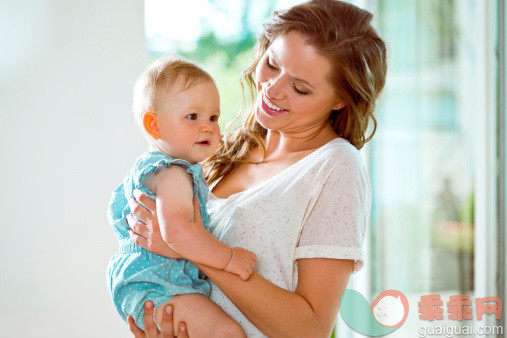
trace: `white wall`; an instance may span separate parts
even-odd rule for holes
[[[101,0],[29,0],[31,1],[0,1],[0,147],[1,161],[0,224],[0,337],[124,337],[129,335],[128,329],[115,313],[106,288],[105,268],[109,259],[118,244],[106,220],[106,210],[112,189],[119,183],[137,155],[145,149],[145,143],[135,127],[130,108],[132,83],[146,65],[143,17],[143,1]]]

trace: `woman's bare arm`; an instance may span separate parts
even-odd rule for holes
[[[202,265],[198,265],[255,326],[265,334],[271,337],[329,337],[338,313],[341,296],[348,283],[353,267],[353,261],[320,258],[298,260],[298,285],[294,293],[276,286],[259,275],[254,273],[248,281],[244,281],[229,273]]]

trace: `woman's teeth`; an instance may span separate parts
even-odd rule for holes
[[[266,97],[263,96],[263,100],[266,105],[271,109],[277,111],[283,111],[284,109],[278,107],[272,104],[268,101]]]

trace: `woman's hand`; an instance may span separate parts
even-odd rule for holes
[[[178,259],[183,257],[170,248],[168,244],[163,239],[160,231],[156,208],[156,202],[151,198],[138,190],[134,190],[134,195],[135,199],[131,199],[128,201],[132,214],[127,215],[127,222],[131,229],[129,232],[130,236],[134,243],[156,254],[170,258]]]
[[[188,334],[185,323],[179,323],[177,336],[174,336],[173,321],[173,309],[171,305],[166,306],[163,313],[162,322],[160,326],[162,331],[159,332],[155,323],[153,314],[154,310],[152,301],[147,301],[144,306],[144,319],[146,332],[140,329],[135,323],[134,319],[130,315],[127,319],[130,331],[133,333],[136,338],[169,338],[180,337],[182,338],[189,337]]]

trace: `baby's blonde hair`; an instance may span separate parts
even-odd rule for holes
[[[133,100],[133,111],[138,124],[143,130],[143,115],[147,112],[158,112],[161,97],[168,94],[169,91],[176,93],[186,90],[196,85],[209,81],[215,83],[210,74],[195,64],[176,55],[162,58],[156,61],[145,71],[141,75],[137,80],[134,87]]]

